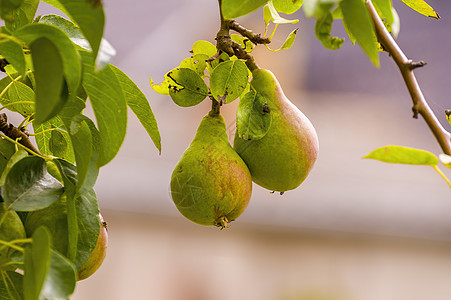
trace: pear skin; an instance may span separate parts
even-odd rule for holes
[[[253,181],[259,185],[269,190],[283,192],[297,188],[306,178],[317,158],[319,149],[318,137],[312,124],[309,120],[284,94],[277,79],[272,72],[262,69],[255,69],[250,83],[257,93],[264,97],[272,117],[271,125],[263,138],[256,140],[243,140],[236,133],[234,141],[234,148],[246,163],[251,173]]]
[[[183,216],[196,223],[203,225],[214,225],[223,228],[230,222],[239,217],[245,210],[250,200],[252,189],[252,181],[250,173],[246,165],[240,157],[231,146],[228,140],[225,122],[221,115],[210,112],[201,122],[194,139],[177,164],[172,174],[171,181],[171,196],[177,208]]]

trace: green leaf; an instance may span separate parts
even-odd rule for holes
[[[46,15],[39,18],[39,23],[51,24],[57,27],[66,33],[72,42],[78,46],[82,49],[90,51],[92,50],[88,40],[84,37],[80,30],[80,28],[70,21],[60,16],[56,15]],[[100,70],[107,66],[115,56],[116,52],[110,43],[104,39],[102,39],[96,60],[96,70]]]
[[[143,93],[129,77],[117,67],[111,65],[111,68],[114,72],[119,81],[128,105],[133,112],[138,118],[142,125],[146,130],[152,140],[161,154],[161,139],[156,120],[148,101]],[[207,56],[202,54],[197,54],[200,55]]]
[[[390,25],[392,24],[394,20],[392,10],[392,5],[391,0],[372,0],[373,3],[381,19],[386,20],[384,21]]]
[[[19,299],[23,299],[23,275],[15,272],[9,271],[5,271],[0,273],[0,299],[3,300]]]
[[[8,109],[12,111],[17,112],[21,114],[25,117],[32,115],[34,112],[34,104],[28,102],[35,102],[35,94],[33,90],[28,86],[19,81],[13,81],[10,85],[8,92],[8,98],[2,98],[1,101],[3,105],[8,105]],[[18,103],[14,105],[10,105],[13,103]]]
[[[202,77],[205,77],[205,72],[204,72],[207,66],[206,60],[210,57],[204,54],[197,54],[185,59],[181,62],[179,67],[182,68],[186,68],[191,69],[196,72]]]
[[[240,99],[237,111],[237,133],[240,138],[246,140],[257,140],[263,138],[270,128],[272,118],[264,98],[254,91],[251,90]]]
[[[217,52],[218,51],[216,47],[211,43],[207,41],[203,40],[198,40],[193,44],[192,51],[193,56],[199,54],[203,54],[209,56],[207,57],[211,57],[214,56]]]
[[[18,29],[13,35],[24,41],[29,45],[38,38],[48,38],[56,47],[61,58],[63,65],[64,78],[67,84],[68,89],[70,93],[76,94],[80,86],[82,67],[79,56],[73,44],[66,34],[62,30],[55,26],[47,24],[33,23]]]
[[[274,6],[277,11],[283,13],[287,14],[291,14],[295,12],[300,9],[303,3],[303,0],[272,0]]]
[[[211,92],[217,101],[225,103],[229,103],[233,101],[239,97],[244,90],[248,84],[249,78],[249,73],[245,63],[239,60],[233,61],[227,61],[220,64],[214,69],[211,75],[210,84]]]
[[[303,5],[302,7],[306,17],[312,17],[314,16],[318,18],[322,17],[323,15],[333,7],[333,5],[338,3],[343,0],[305,0],[303,1]]]
[[[0,174],[2,174],[5,169],[8,162],[14,153],[15,151],[15,144],[5,139],[0,139]]]
[[[83,86],[92,104],[100,134],[102,148],[98,167],[105,165],[115,157],[125,137],[127,120],[127,106],[125,98],[116,75],[112,69],[107,67],[98,72],[94,72],[94,63],[92,55],[86,52],[82,51],[80,53],[82,57],[84,69],[84,79]]]
[[[233,19],[242,16],[246,15],[257,9],[262,6],[268,2],[268,0],[223,0],[221,8],[222,12],[225,19]]]
[[[0,3],[0,18],[8,22],[14,22],[15,16],[14,11],[22,5],[23,0],[1,0]]]
[[[373,151],[369,154],[362,158],[374,159],[389,163],[397,163],[404,164],[421,165],[436,166],[438,163],[438,158],[433,154],[427,151],[410,148],[399,146],[387,146],[380,148]]]
[[[58,0],[58,1],[64,9],[63,10],[67,16],[79,26],[83,34],[89,42],[93,51],[94,58],[96,58],[99,49],[103,34],[105,19],[104,13],[102,5],[98,5],[94,6],[85,0]],[[58,8],[58,4],[54,5],[55,1],[44,0],[44,1]]]
[[[377,67],[379,66],[378,47],[374,26],[368,11],[364,2],[360,0],[343,0],[340,5],[343,15],[343,21],[346,27],[356,39],[360,46],[368,56],[374,65]]]
[[[67,100],[67,95],[65,95],[64,90],[63,64],[57,48],[48,38],[38,38],[29,45],[32,55],[34,70],[34,74],[36,82],[36,110],[35,121],[38,123],[42,123],[50,119],[58,113],[64,105]]]
[[[41,293],[40,294],[40,299],[67,299],[74,291],[76,283],[76,271],[74,265],[62,255],[52,249],[51,253],[50,264]]]
[[[283,18],[280,16],[274,6],[272,1],[270,1],[264,6],[268,8],[271,15],[271,21],[276,24],[290,24],[288,23],[295,24],[299,22],[299,20],[298,19],[290,20]],[[267,12],[264,14],[267,15]]]
[[[252,52],[255,47],[255,45],[247,38],[237,34],[231,34],[231,39],[240,45],[245,51],[249,53]]]
[[[92,187],[88,190],[82,190],[80,194],[74,198],[74,205],[75,211],[70,213],[70,203],[67,203],[67,210],[69,224],[68,228],[69,232],[69,245],[72,236],[76,241],[76,245],[74,248],[76,252],[75,258],[76,257],[75,263],[77,270],[81,267],[94,249],[99,235],[100,225],[98,202],[96,195]],[[78,185],[77,178],[76,167],[62,160],[55,160],[64,178],[65,186],[68,185],[74,186]],[[76,222],[77,226],[71,226],[71,222]]]
[[[51,239],[50,234],[44,226],[41,226],[34,232],[32,237],[33,241],[32,244],[25,247],[24,264],[24,274],[23,283],[25,300],[36,300],[40,299],[40,295],[51,263]]]
[[[0,34],[0,54],[5,58],[6,58],[9,63],[13,65],[16,70],[22,75],[26,73],[26,66],[25,59],[22,48],[22,45],[20,41],[11,36]]]
[[[169,85],[173,82],[165,73],[164,77],[164,81],[162,83],[158,84],[154,84],[154,82],[150,76],[149,80],[150,84],[152,89],[156,92],[162,95],[168,95],[169,97]]]
[[[331,37],[332,24],[333,20],[332,13],[328,12],[318,19],[315,26],[315,32],[317,37],[327,49],[334,50],[339,49],[342,45],[344,40],[340,38],[336,37]]]
[[[283,50],[288,50],[294,43],[298,29],[295,29],[289,34],[283,44],[280,48],[275,50],[268,47],[266,48],[269,50],[273,52],[277,52]]]
[[[402,0],[405,4],[414,10],[423,15],[437,19],[440,19],[440,17],[429,4],[422,0]]]
[[[176,68],[171,71],[167,73],[167,77],[173,81],[168,85],[170,95],[173,101],[178,105],[183,107],[187,107],[196,105],[203,101],[207,97],[208,93],[208,88],[203,79],[194,71],[190,69],[186,68]]]
[[[12,166],[6,177],[4,186],[2,189],[2,197],[6,205],[17,211],[32,211],[46,207],[59,199],[64,191],[61,183],[47,172],[45,160],[39,157],[33,156],[28,156],[23,158]]]
[[[4,186],[6,181],[6,178],[8,174],[14,165],[23,158],[28,156],[28,152],[22,149],[17,151],[10,157],[10,158],[7,162],[7,163],[0,178],[0,186]]]
[[[444,154],[440,154],[439,157],[440,162],[448,168],[450,168],[451,170],[451,156],[449,155]]]
[[[64,128],[64,124],[60,116],[56,116],[50,120],[41,124],[37,124],[33,122],[33,127],[35,134],[35,139],[39,150],[42,154],[55,156],[66,160],[70,162],[75,162],[75,158],[73,149],[69,134],[65,129],[63,132],[62,128]],[[60,129],[57,135],[55,135],[55,129],[56,128]],[[58,137],[54,140],[55,136]],[[63,141],[61,137],[65,139]]]

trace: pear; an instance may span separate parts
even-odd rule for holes
[[[214,225],[222,228],[228,227],[228,223],[239,217],[245,210],[250,200],[252,189],[252,181],[250,173],[246,165],[240,157],[233,149],[228,140],[225,123],[222,116],[212,111],[203,118],[199,126],[195,137],[177,164],[172,174],[170,183],[172,200],[181,214],[191,221],[203,225]]]
[[[253,181],[259,185],[269,190],[283,192],[297,188],[306,178],[317,158],[319,149],[318,137],[312,124],[309,120],[284,94],[277,79],[272,72],[262,69],[255,69],[253,73],[251,84],[256,93],[265,99],[269,112],[272,116],[271,125],[263,138],[255,140],[244,140],[235,133],[234,148],[246,163],[251,173]]]

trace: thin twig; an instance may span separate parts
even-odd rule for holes
[[[268,44],[271,42],[270,38],[266,38],[261,36],[261,34],[256,34],[244,27],[234,20],[230,20],[226,22],[228,22],[228,26],[230,29],[235,31],[239,33],[244,37],[245,37],[255,44]]]
[[[451,133],[445,130],[429,106],[426,100],[414,75],[413,70],[417,67],[424,65],[422,62],[416,63],[409,59],[405,55],[388,31],[384,25],[375,8],[371,0],[365,0],[371,17],[375,26],[377,37],[384,49],[388,52],[395,62],[400,70],[411,97],[413,102],[413,107],[414,117],[419,114],[422,116],[437,140],[440,146],[445,154],[451,155]]]

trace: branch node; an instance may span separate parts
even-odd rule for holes
[[[412,70],[425,66],[427,64],[426,62],[422,60],[417,62],[413,62],[412,60],[409,60],[407,64],[409,69]]]
[[[419,111],[419,109],[414,106],[412,108],[413,113],[413,117],[414,119],[418,119]]]

